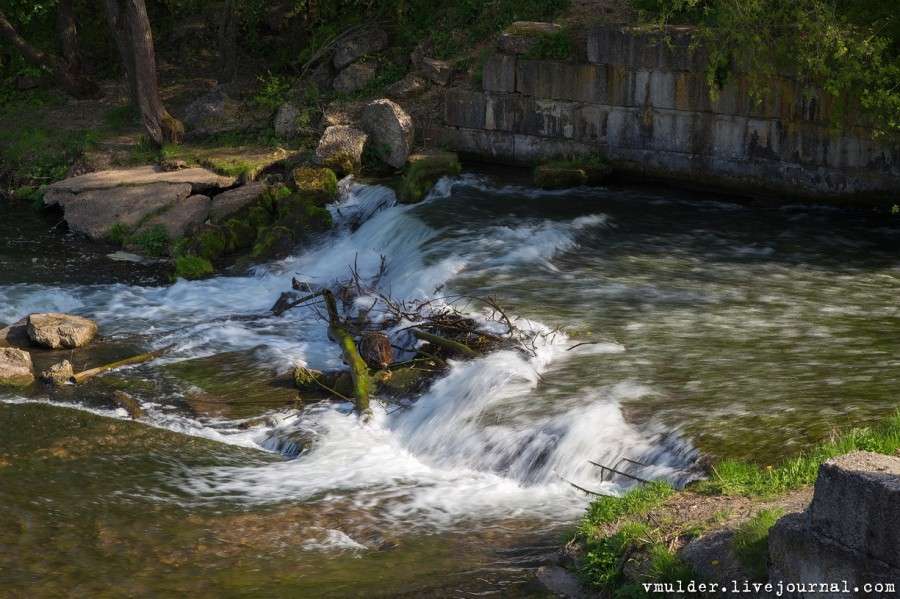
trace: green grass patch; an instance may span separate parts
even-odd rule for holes
[[[527,58],[533,59],[556,60],[568,60],[573,54],[573,42],[571,34],[564,30],[551,33],[545,33],[536,36],[534,44],[526,54]]]
[[[162,225],[154,225],[144,230],[129,236],[125,239],[125,243],[136,246],[142,254],[153,257],[161,257],[169,254],[170,240],[167,231]]]
[[[754,517],[739,526],[732,541],[735,554],[741,562],[747,569],[748,573],[756,580],[761,580],[765,578],[767,571],[768,541],[769,530],[783,514],[783,510],[777,509],[759,511]]]
[[[878,426],[853,429],[829,442],[820,445],[777,466],[760,466],[736,460],[725,460],[714,467],[711,478],[694,484],[691,489],[703,494],[719,495],[770,496],[815,483],[820,465],[829,459],[847,453],[861,450],[893,455],[900,449],[900,410]]]
[[[594,500],[589,507],[586,515],[582,524],[582,532],[590,535],[595,529],[604,525],[613,523],[624,517],[644,514],[660,505],[674,493],[674,488],[666,481],[655,481],[648,484],[634,487],[620,497],[611,497],[601,496]]]

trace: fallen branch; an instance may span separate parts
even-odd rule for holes
[[[413,329],[412,334],[419,339],[433,344],[443,348],[453,353],[459,354],[471,358],[478,357],[478,352],[463,344],[443,337],[425,332],[417,329]]]
[[[326,289],[321,292],[324,297],[329,318],[329,332],[341,348],[344,360],[350,368],[353,387],[353,394],[357,411],[361,414],[370,414],[369,400],[372,384],[367,364],[360,355],[355,341],[352,335],[342,322],[338,314],[336,301],[333,293]]]
[[[74,374],[71,379],[74,383],[79,384],[98,375],[121,367],[144,363],[152,360],[164,354],[171,346],[160,349],[133,356],[90,369]]]

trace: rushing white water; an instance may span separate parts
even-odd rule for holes
[[[227,421],[190,418],[161,403],[145,406],[145,419],[149,424],[226,443],[280,452],[294,458],[266,464],[185,469],[172,474],[173,482],[193,501],[277,502],[287,500],[316,501],[339,495],[395,524],[441,527],[478,517],[538,516],[555,520],[570,520],[584,505],[586,498],[566,481],[606,492],[618,491],[616,484],[601,481],[599,472],[588,460],[611,464],[624,455],[653,465],[641,474],[681,482],[688,479],[694,455],[688,445],[662,431],[636,429],[624,420],[619,403],[653,393],[631,380],[609,387],[577,389],[548,403],[534,400],[543,376],[573,357],[590,355],[601,365],[605,355],[628,351],[612,341],[566,351],[571,344],[563,333],[542,337],[532,359],[508,350],[457,364],[408,409],[388,411],[377,405],[371,422],[362,423],[343,405],[275,413],[269,422],[244,431]],[[396,298],[438,298],[452,290],[454,278],[462,274],[497,277],[522,263],[553,271],[553,257],[576,246],[576,232],[612,226],[600,212],[568,220],[489,226],[478,231],[456,230],[449,236],[423,223],[413,207],[398,205],[390,189],[343,182],[341,202],[331,207],[337,226],[332,234],[295,256],[257,268],[251,275],[180,283],[164,288],[111,285],[56,287],[21,285],[0,288],[0,320],[12,321],[29,312],[51,310],[82,313],[98,320],[104,333],[115,336],[145,335],[155,347],[175,345],[166,360],[175,361],[233,350],[253,351],[258,360],[286,371],[299,362],[316,368],[338,368],[341,357],[312,308],[296,308],[277,318],[267,314],[270,307],[294,277],[321,286],[346,277],[353,265],[363,278],[374,276],[385,258],[386,270],[379,285]],[[442,180],[427,200],[438,203],[450,195],[454,185],[484,185],[472,177]],[[328,531],[310,546],[362,547],[338,531]],[[300,435],[314,439],[308,450],[292,440]],[[518,325],[546,332],[544,325],[520,321]]]

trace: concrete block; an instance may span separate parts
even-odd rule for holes
[[[447,90],[445,95],[444,110],[444,118],[445,124],[455,127],[462,127],[476,129],[481,129],[485,127],[486,100],[484,93],[464,89],[454,88]]]
[[[607,98],[606,69],[595,65],[566,63],[557,61],[535,60],[519,60],[516,73],[516,91],[540,99],[548,99],[565,100],[592,103],[605,103]]]
[[[498,130],[512,132],[524,132],[527,115],[532,111],[533,101],[530,97],[517,94],[485,94],[484,128],[491,130]]]
[[[557,137],[567,139],[575,138],[576,128],[575,124],[576,120],[575,113],[577,105],[574,103],[555,100],[534,100],[531,109],[528,113],[524,123],[524,132],[529,134],[550,137]]]
[[[561,140],[535,136],[518,134],[514,136],[515,160],[519,163],[533,163],[543,160],[566,156],[575,156],[592,154],[598,151],[598,145],[572,140]]]
[[[868,452],[858,451],[829,460],[820,466],[813,499],[809,509],[811,527],[817,534],[837,541],[846,547],[887,563],[900,570],[900,458]]]
[[[491,92],[516,92],[517,60],[515,55],[495,54],[488,58],[483,67],[482,80],[483,90]]]

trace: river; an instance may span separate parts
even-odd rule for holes
[[[701,475],[700,457],[738,457],[771,464],[827,437],[834,428],[872,423],[896,410],[900,372],[900,223],[882,214],[807,205],[742,203],[723,197],[639,187],[542,192],[481,174],[442,180],[423,204],[399,206],[389,188],[343,181],[333,231],[287,259],[207,280],[162,285],[155,267],[111,261],[107,249],[70,241],[48,222],[6,204],[0,217],[0,323],[37,311],[68,311],[97,319],[104,339],[72,358],[77,368],[140,349],[172,347],[163,359],[115,373],[82,390],[0,392],[0,587],[18,596],[542,596],[533,569],[552,559],[589,500],[569,483],[614,494],[626,480],[607,481],[589,461],[612,463],[625,456],[645,463],[641,475],[682,484]],[[373,419],[363,424],[345,403],[270,410],[262,421],[251,416],[254,399],[291,392],[278,381],[298,362],[315,368],[338,368],[341,357],[313,308],[294,309],[277,318],[267,311],[293,278],[324,285],[345,277],[354,263],[364,278],[376,273],[385,258],[381,289],[396,298],[450,300],[477,316],[484,307],[460,296],[495,296],[520,327],[541,333],[534,358],[501,351],[471,362],[459,362],[407,409],[375,403]],[[111,388],[127,388],[143,405],[139,424],[107,401]],[[243,398],[228,409],[209,409],[197,396]]]

